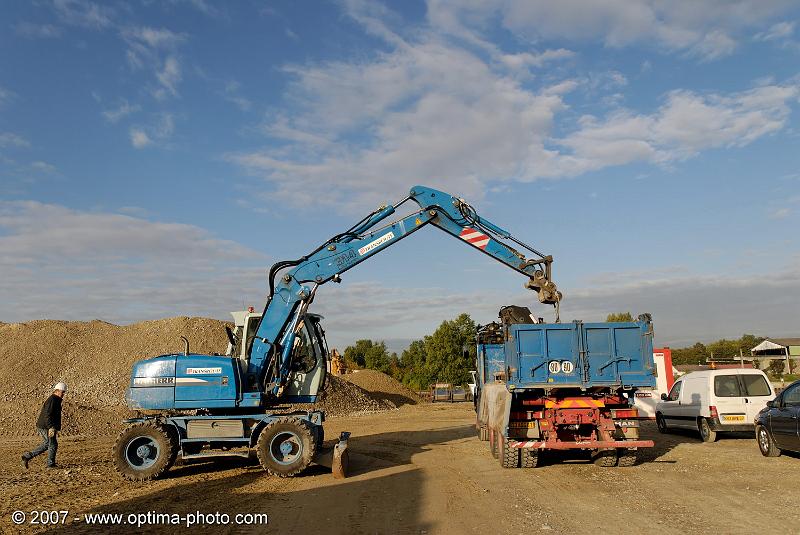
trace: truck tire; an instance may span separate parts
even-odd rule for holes
[[[635,465],[637,461],[638,457],[638,449],[623,449],[625,448],[619,450],[618,463],[617,465],[620,467],[631,467]]]
[[[536,468],[539,463],[539,458],[540,450],[536,448],[525,448],[520,451],[521,461],[521,466],[524,468]]]
[[[500,463],[503,468],[518,468],[520,465],[520,449],[508,446],[507,440],[501,436],[499,445],[500,455]]]
[[[500,456],[498,452],[499,450],[498,443],[499,434],[494,430],[489,429],[490,434],[489,439],[489,445],[492,456],[496,459]]]
[[[593,463],[597,466],[602,467],[614,467],[617,463],[617,454],[616,450],[600,450],[593,453],[592,458]]]
[[[767,428],[759,424],[756,428],[756,437],[759,448],[763,456],[768,457],[776,457],[781,455],[781,451],[777,446]]]
[[[702,441],[705,442],[715,442],[717,439],[717,432],[712,430],[711,429],[707,419],[702,417],[698,419],[698,427]]]
[[[257,457],[261,465],[268,473],[281,477],[291,477],[301,472],[312,462],[316,452],[316,445],[310,425],[306,421],[292,417],[278,419],[265,426],[259,435],[256,446]]]
[[[131,481],[146,481],[156,479],[169,469],[177,454],[174,448],[173,440],[167,430],[154,422],[140,422],[131,425],[124,429],[118,436],[112,449],[112,458],[116,471],[123,477]]]
[[[657,427],[660,433],[664,434],[668,432],[668,428],[664,417],[661,413],[657,413],[656,416],[656,421]]]
[[[479,439],[482,441],[487,441],[489,440],[488,431],[487,427],[485,425],[481,425],[479,428],[478,435],[479,433]]]

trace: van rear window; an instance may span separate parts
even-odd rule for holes
[[[736,375],[718,375],[714,377],[714,392],[717,397],[738,397],[742,396]]]
[[[766,381],[762,375],[751,374],[749,375],[742,375],[741,378],[744,384],[747,396],[770,396],[770,389]]]

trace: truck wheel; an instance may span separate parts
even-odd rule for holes
[[[257,456],[262,467],[271,474],[281,477],[291,477],[305,469],[312,461],[316,452],[316,445],[311,428],[307,422],[297,418],[290,417],[278,419],[270,423],[260,432],[256,446]]]
[[[711,429],[707,419],[701,417],[698,421],[698,425],[701,438],[704,442],[715,442],[717,439],[717,432],[712,430]]]
[[[635,465],[637,461],[638,453],[638,449],[619,449],[618,466],[621,467],[630,467]]]
[[[594,464],[600,467],[614,467],[617,463],[617,454],[616,450],[600,450],[595,452],[592,456],[592,460]]]
[[[492,455],[496,460],[499,456],[498,449],[498,441],[499,433],[493,430],[489,430],[490,435],[489,438],[489,445]]]
[[[132,425],[123,430],[118,436],[112,449],[112,457],[115,468],[124,478],[133,481],[146,481],[158,478],[169,469],[177,454],[174,450],[173,441],[166,430],[153,422],[141,422]]]
[[[656,416],[656,422],[659,432],[663,434],[668,432],[668,428],[664,417],[661,413],[657,413]]]
[[[479,439],[482,441],[488,441],[489,437],[488,436],[488,430],[486,426],[482,425],[479,428]]]
[[[503,468],[518,468],[520,465],[520,449],[508,446],[507,441],[504,437],[501,437],[499,445],[500,445],[500,463]]]
[[[539,460],[539,456],[540,450],[536,448],[525,448],[521,450],[521,466],[524,468],[534,468],[538,466]]]
[[[760,425],[756,429],[756,436],[759,448],[763,456],[768,457],[776,457],[781,455],[781,450],[776,445],[769,431],[764,426]]]

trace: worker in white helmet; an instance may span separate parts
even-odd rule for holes
[[[62,400],[67,388],[66,383],[60,382],[53,386],[53,392],[44,403],[42,407],[36,424],[38,433],[42,438],[42,443],[35,449],[22,455],[23,466],[27,469],[29,461],[33,458],[43,453],[48,450],[47,468],[56,468],[56,454],[58,446],[57,439],[57,434],[61,429]]]

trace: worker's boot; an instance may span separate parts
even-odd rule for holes
[[[28,469],[28,464],[30,460],[30,458],[25,454],[23,454],[21,458],[22,459],[23,467],[26,469]]]

